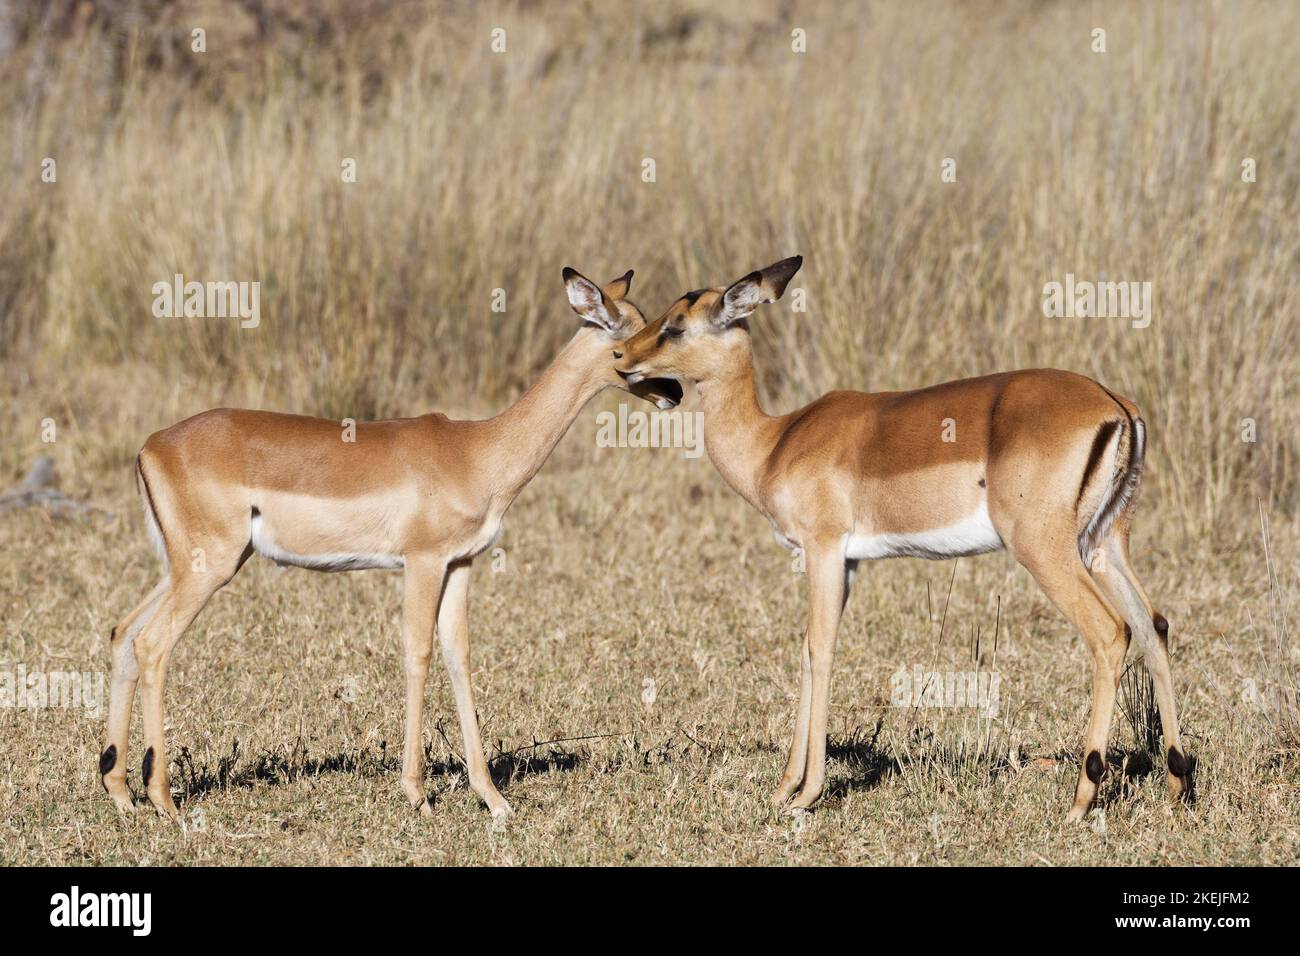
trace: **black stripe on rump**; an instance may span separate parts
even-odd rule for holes
[[[1099,428],[1092,445],[1079,490],[1076,502],[1076,507],[1080,504],[1087,488],[1092,478],[1100,465],[1106,449],[1121,424],[1118,420],[1111,420],[1103,423]]]

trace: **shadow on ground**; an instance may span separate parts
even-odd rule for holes
[[[300,779],[342,774],[363,777],[397,776],[401,768],[400,754],[390,752],[385,741],[376,748],[353,748],[330,754],[311,755],[305,740],[299,738],[292,743],[263,751],[250,758],[241,753],[238,740],[233,741],[230,752],[222,756],[213,764],[196,762],[189,748],[181,747],[171,762],[171,781],[178,805],[194,801],[211,793],[239,789],[251,789],[259,785],[282,786]],[[510,752],[499,751],[489,760],[489,770],[496,785],[503,789],[526,777],[553,772],[573,770],[588,759],[586,752],[574,752],[553,746],[539,745]],[[425,747],[425,779],[446,778],[464,774],[465,766],[458,754],[452,753],[445,757],[434,758],[431,743]]]

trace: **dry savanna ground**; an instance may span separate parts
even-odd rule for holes
[[[1081,826],[1065,826],[1088,711],[1090,661],[1082,640],[1006,554],[938,563],[898,559],[861,569],[841,632],[833,687],[829,791],[815,812],[790,818],[768,808],[793,720],[805,582],[764,521],[728,489],[707,460],[672,449],[598,447],[596,415],[619,397],[595,399],[507,517],[501,554],[477,561],[470,601],[474,685],[494,772],[517,817],[497,828],[466,785],[448,682],[435,662],[426,716],[432,819],[413,814],[398,791],[402,697],[397,574],[326,575],[253,562],[213,601],[174,653],[167,694],[169,756],[184,829],[140,811],[123,821],[97,785],[104,719],[91,708],[0,706],[0,861],[7,864],[628,863],[986,864],[1295,863],[1300,856],[1300,761],[1294,648],[1288,625],[1300,572],[1300,136],[1299,11],[1290,3],[695,3],[682,0],[616,10],[579,3],[58,3],[0,8],[0,176],[0,493],[40,454],[54,458],[65,494],[102,511],[59,517],[42,508],[0,508],[0,673],[106,672],[108,631],[157,580],[131,480],[131,460],[148,433],[214,404],[265,407],[337,418],[499,410],[537,375],[575,326],[558,278],[566,263],[602,277],[637,269],[633,298],[654,314],[680,293],[801,252],[804,311],[787,298],[752,322],[765,403],[785,411],[829,388],[896,389],[1015,367],[1058,366],[1095,377],[1141,404],[1152,435],[1134,539],[1136,569],[1173,628],[1174,679],[1199,791],[1191,809],[1170,809],[1141,699],[1117,710],[1100,810]],[[154,317],[152,287],[174,276],[261,283],[261,323]],[[1067,276],[1152,283],[1151,321],[1044,317],[1042,288]],[[917,669],[998,674],[998,713],[893,703],[890,678]],[[128,781],[140,790],[138,716]],[[190,50],[193,24],[206,24],[206,53]]]
[[[143,807],[122,823],[96,781],[103,719],[58,709],[3,712],[5,862],[184,863],[1199,863],[1293,863],[1299,850],[1296,753],[1245,688],[1273,673],[1272,603],[1257,540],[1187,553],[1163,540],[1154,515],[1144,515],[1137,536],[1138,567],[1176,630],[1174,662],[1182,719],[1200,767],[1200,798],[1193,812],[1170,812],[1160,767],[1151,772],[1122,713],[1113,736],[1102,824],[1065,826],[1089,703],[1089,659],[1081,639],[1006,555],[952,562],[882,561],[860,572],[842,631],[834,686],[829,793],[817,811],[795,820],[768,810],[795,709],[804,584],[762,520],[729,491],[708,463],[669,449],[596,449],[591,420],[579,424],[509,517],[496,572],[485,555],[475,568],[471,625],[479,710],[497,773],[517,817],[500,833],[465,782],[449,685],[435,661],[429,692],[431,820],[410,812],[397,786],[402,710],[398,575],[386,571],[327,576],[253,561],[212,603],[176,651],[168,689],[169,743],[186,767],[172,769],[183,812],[203,831],[184,833]],[[107,630],[151,584],[157,569],[124,489],[104,502],[133,517],[118,528],[51,522],[37,513],[7,518],[3,566],[6,649],[48,669],[104,668]],[[984,668],[1000,674],[998,717],[979,721],[970,710],[892,707],[890,678],[898,668],[969,672],[978,627]],[[1274,526],[1274,537],[1294,552],[1295,528]],[[140,789],[138,742],[129,781]]]

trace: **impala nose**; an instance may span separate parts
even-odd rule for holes
[[[623,353],[618,350],[613,350],[613,356],[616,360],[623,358]]]

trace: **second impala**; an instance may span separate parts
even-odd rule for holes
[[[1095,798],[1105,767],[1106,744],[1118,682],[1131,636],[1135,635],[1154,683],[1168,756],[1169,790],[1174,797],[1190,796],[1193,766],[1182,751],[1168,659],[1166,620],[1152,608],[1129,561],[1129,529],[1143,464],[1146,427],[1135,405],[1084,376],[1051,369],[1009,372],[892,393],[833,392],[790,414],[769,417],[758,404],[747,318],[759,305],[779,299],[803,260],[794,256],[721,287],[691,291],[613,353],[620,372],[633,384],[668,376],[696,384],[705,416],[705,448],[726,481],[771,521],[780,543],[804,549],[810,589],[799,708],[785,772],[772,802],[807,809],[823,792],[831,663],[852,572],[860,560],[907,556],[941,559],[1008,549],[1085,638],[1094,660],[1092,714],[1070,819],[1083,818]]]

